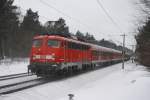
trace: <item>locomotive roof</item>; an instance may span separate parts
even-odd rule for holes
[[[104,51],[111,52],[121,53],[121,51],[109,48],[97,45],[93,44],[80,41],[72,39],[71,39],[64,37],[56,35],[37,35],[39,36],[35,36],[34,39],[39,39],[46,38],[53,39],[64,40],[68,41],[82,44],[86,45],[91,46],[91,49],[94,50],[100,50]]]

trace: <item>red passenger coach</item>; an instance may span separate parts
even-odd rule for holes
[[[109,64],[115,63],[121,61],[121,59],[122,55],[120,51],[115,50],[103,47],[88,43],[82,42],[77,40],[71,39],[57,35],[38,35],[40,36],[36,36],[33,38],[33,42],[31,50],[30,60],[30,64],[28,67],[28,71],[32,71],[30,72],[35,73],[38,75],[48,75],[58,73],[64,73],[77,71],[81,70],[85,70],[91,68],[93,68],[98,65]]]

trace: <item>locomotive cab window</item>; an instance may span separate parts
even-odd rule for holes
[[[56,40],[48,40],[47,45],[50,47],[59,47],[60,45],[60,41]]]
[[[40,47],[42,44],[42,40],[40,39],[37,39],[33,40],[32,46],[35,47]]]

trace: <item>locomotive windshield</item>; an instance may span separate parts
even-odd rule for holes
[[[33,40],[33,42],[32,46],[35,47],[40,47],[42,44],[42,40],[38,39],[34,39],[36,40]]]
[[[60,45],[60,41],[56,40],[48,40],[48,46],[51,47],[59,47]]]

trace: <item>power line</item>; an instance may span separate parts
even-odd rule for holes
[[[72,17],[69,15],[65,13],[53,6],[49,4],[43,0],[39,0],[40,2],[48,7],[53,9],[59,13],[75,21],[76,22],[80,23],[80,24],[89,29],[94,29],[90,27],[88,27],[90,26],[86,24],[77,19]]]
[[[52,8],[63,15],[70,18],[71,20],[72,18],[68,15],[67,15],[56,8],[54,7],[42,0],[39,0],[41,3],[47,6]],[[47,17],[39,15],[39,16],[48,20],[52,20]],[[20,9],[22,9],[23,11],[27,11],[26,10],[20,7]],[[77,20],[76,19],[76,21],[77,21]],[[79,22],[79,21],[78,20],[78,22]],[[84,24],[84,26],[85,26],[85,25]]]
[[[116,27],[118,30],[119,28],[119,30],[122,34],[122,31],[120,27],[118,25],[108,13],[101,2],[99,1],[101,0],[96,0],[98,4],[102,9],[106,15]]]
[[[79,20],[72,17],[65,13],[53,6],[43,0],[39,0],[40,2],[41,3],[48,7],[53,9],[59,13],[71,19],[76,22],[77,22],[85,27],[89,29],[91,29],[91,27],[90,27],[84,23],[83,23]],[[47,17],[39,15],[41,17],[45,19],[52,20]],[[25,12],[26,10],[25,11],[22,7],[21,10],[22,8]],[[102,33],[101,31],[100,33]],[[104,7],[103,6],[103,8],[104,8]],[[108,14],[108,16],[109,16],[109,15]],[[111,17],[110,16],[110,18],[111,18]],[[113,22],[113,19],[112,20]]]
[[[97,0],[98,5],[100,6],[106,15],[116,27],[118,29],[119,29],[120,32],[123,33],[121,29],[118,25],[109,14],[106,10],[103,5],[100,1],[101,0]],[[125,51],[125,39],[126,35],[124,34],[120,36],[123,36],[123,44],[122,42],[123,46],[122,53],[123,53],[122,58],[122,69],[124,69],[124,65]]]
[[[47,17],[41,15],[37,15],[45,19],[50,20],[52,20]],[[22,11],[26,12],[28,10],[22,9],[24,8],[19,7]],[[87,28],[87,27],[86,26],[86,28]]]
[[[64,13],[58,9],[49,4],[43,0],[39,0],[40,2],[48,7],[53,9],[59,13],[61,13],[61,14],[70,18],[72,18],[70,16]]]

